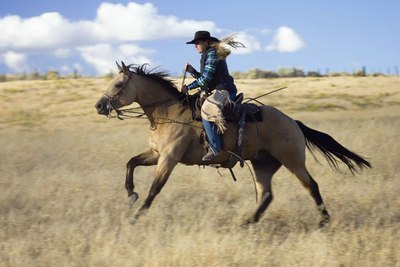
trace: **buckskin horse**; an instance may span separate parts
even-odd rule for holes
[[[135,216],[135,220],[148,209],[167,181],[174,167],[179,163],[187,165],[199,165],[222,164],[228,161],[231,155],[230,151],[237,149],[238,125],[228,121],[226,132],[222,135],[223,151],[210,162],[202,162],[202,157],[206,148],[200,143],[202,126],[200,121],[193,120],[192,108],[188,105],[183,104],[188,97],[179,91],[164,71],[147,70],[146,65],[126,65],[122,62],[122,66],[117,63],[119,73],[111,83],[99,101],[95,104],[98,114],[109,116],[113,110],[119,114],[121,108],[135,102],[139,104],[150,122],[149,137],[149,149],[131,158],[127,164],[126,178],[125,185],[130,203],[134,204],[139,195],[134,191],[134,171],[137,166],[146,166],[157,165],[154,180],[145,201]],[[343,161],[353,174],[363,169],[371,168],[370,163],[361,156],[349,150],[340,144],[328,134],[309,128],[299,121],[294,120],[274,107],[266,105],[259,105],[259,111],[263,120],[259,122],[247,122],[244,128],[242,159],[250,162],[255,172],[255,184],[257,196],[257,209],[246,222],[251,223],[258,222],[261,216],[273,199],[271,188],[271,179],[282,165],[295,175],[310,193],[315,202],[322,217],[319,225],[324,225],[329,222],[329,214],[322,199],[317,182],[312,178],[305,165],[306,147],[311,150],[318,149],[326,158],[336,171],[340,171],[338,162]]]

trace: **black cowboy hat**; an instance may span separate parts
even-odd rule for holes
[[[212,37],[208,31],[197,31],[194,36],[194,39],[191,41],[185,43],[188,44],[195,44],[196,41],[204,40],[208,40],[216,42],[219,42],[219,39]]]

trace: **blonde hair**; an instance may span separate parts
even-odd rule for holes
[[[210,47],[212,47],[216,50],[217,54],[220,59],[224,59],[228,56],[230,55],[231,51],[228,47],[235,48],[233,49],[241,48],[245,48],[245,45],[242,43],[235,40],[236,35],[232,35],[222,39],[218,42],[212,42],[210,43]]]

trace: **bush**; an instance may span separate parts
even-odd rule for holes
[[[246,75],[248,79],[253,79],[264,78],[263,75],[263,71],[257,68],[253,69],[250,69],[247,73],[247,75]]]
[[[331,77],[346,76],[350,76],[350,74],[346,72],[333,72],[329,73],[330,78]]]
[[[363,72],[360,70],[356,70],[353,74],[353,76],[360,77],[365,76]]]
[[[45,76],[46,79],[50,80],[59,79],[60,77],[59,72],[54,70],[51,70],[47,71],[47,72]]]
[[[246,72],[243,73],[239,72],[235,72],[232,74],[234,78],[238,79],[242,78],[247,79],[251,79],[270,78],[276,78],[280,76],[275,72],[271,71],[266,71],[256,68],[255,69],[251,69]]]
[[[304,71],[300,69],[295,68],[291,68],[285,67],[286,68],[282,68],[278,69],[278,73],[279,77],[304,77]]]
[[[322,75],[317,71],[309,71],[307,74],[308,77],[322,77]]]

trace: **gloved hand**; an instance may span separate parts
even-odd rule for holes
[[[188,88],[185,84],[181,89],[181,93],[186,94],[188,92]]]

